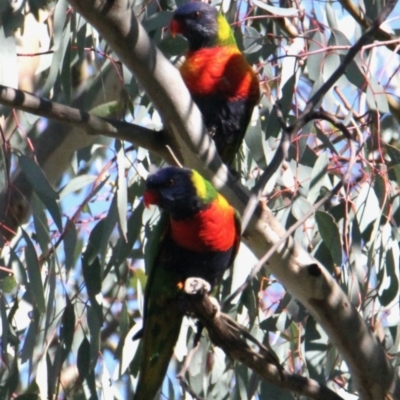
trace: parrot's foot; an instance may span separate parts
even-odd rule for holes
[[[183,289],[185,293],[190,294],[200,294],[209,293],[211,290],[211,285],[206,281],[201,278],[193,277],[186,279]]]

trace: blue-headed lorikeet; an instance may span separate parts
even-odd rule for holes
[[[180,68],[181,75],[191,94],[194,101],[200,109],[207,129],[214,140],[220,157],[225,163],[230,164],[238,150],[246,132],[254,107],[258,103],[260,95],[258,78],[238,48],[232,31],[226,19],[212,6],[202,2],[191,2],[180,7],[174,12],[170,27],[171,35],[181,34],[188,40],[189,48],[184,62]]]
[[[159,226],[161,230],[155,257],[149,273],[145,294],[142,340],[142,353],[139,377],[134,400],[153,400],[162,383],[178,337],[183,316],[179,303],[180,285],[187,277],[201,277],[213,286],[219,283],[226,269],[232,265],[240,243],[240,221],[237,212],[215,188],[196,171],[182,168],[170,167],[160,170],[147,178],[144,196],[145,206],[156,205],[163,211]]]

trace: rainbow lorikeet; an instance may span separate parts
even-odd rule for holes
[[[171,34],[174,36],[179,33],[187,39],[189,46],[185,61],[180,68],[181,75],[193,98],[201,112],[207,129],[214,140],[221,159],[227,164],[231,163],[240,146],[251,118],[254,106],[258,103],[260,95],[258,78],[238,48],[232,31],[226,19],[212,6],[202,2],[191,2],[180,7],[174,12],[170,27]]]
[[[240,224],[237,212],[215,188],[196,171],[182,168],[170,167],[158,171],[147,178],[144,199],[145,206],[152,204],[159,206],[163,213],[156,233],[159,237],[146,286],[145,294],[142,340],[142,352],[139,377],[134,400],[153,400],[162,383],[178,337],[183,316],[183,312],[179,306],[180,286],[187,277],[201,277],[213,286],[219,283],[225,270],[231,266],[236,255],[240,242]]]

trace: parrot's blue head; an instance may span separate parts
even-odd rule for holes
[[[178,219],[186,218],[207,207],[210,199],[210,192],[217,193],[212,185],[201,177],[196,171],[183,168],[169,167],[160,170],[147,178],[146,183],[146,189],[144,193],[144,203],[147,207],[152,204],[158,206],[162,209],[170,213],[173,218]]]
[[[190,2],[179,7],[174,13],[170,25],[170,30],[172,35],[181,34],[188,40],[190,50],[194,51],[203,48],[227,45],[235,45],[236,43],[231,29],[225,18],[211,5],[201,2]]]

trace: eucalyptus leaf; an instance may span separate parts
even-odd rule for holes
[[[26,243],[26,249],[25,251],[27,267],[29,279],[28,286],[32,295],[37,308],[39,312],[44,313],[46,310],[44,292],[41,274],[41,270],[39,264],[38,258],[32,242],[28,234],[22,229],[22,233]]]
[[[340,234],[338,227],[332,216],[325,212],[321,211],[316,211],[315,217],[318,227],[319,232],[326,245],[330,252],[333,260],[337,266],[341,266],[342,262],[342,247],[341,243]]]

